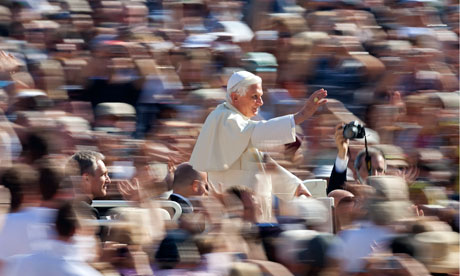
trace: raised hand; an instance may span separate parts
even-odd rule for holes
[[[224,198],[223,187],[223,183],[219,182],[218,185],[219,189],[217,189],[213,183],[209,181],[208,182],[207,191],[207,195],[211,197],[213,197],[217,199],[221,202],[223,202]]]
[[[306,187],[302,184],[300,184],[297,188],[294,195],[295,197],[299,197],[303,195],[307,197],[311,197],[312,196],[311,194]]]
[[[327,99],[325,99],[327,96],[327,91],[323,89],[318,89],[320,90],[315,91],[307,100],[302,109],[294,115],[294,119],[296,124],[299,124],[311,117],[317,110],[318,108],[326,103],[327,103]]]
[[[335,143],[337,147],[338,151],[338,154],[339,158],[344,159],[342,160],[346,159],[348,153],[349,143],[349,139],[344,138],[343,133],[343,124],[340,124],[336,126],[335,137]]]
[[[2,51],[0,51],[0,72],[5,73],[12,73],[18,69],[18,67],[22,64],[11,54],[7,54],[6,52]]]
[[[140,201],[141,197],[140,192],[141,194],[141,190],[139,185],[139,181],[135,178],[134,177],[131,181],[129,180],[123,180],[119,182],[118,183],[118,189],[125,200],[136,201]]]

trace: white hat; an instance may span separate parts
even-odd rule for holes
[[[322,202],[316,199],[310,198],[304,198],[296,198],[290,201],[289,202],[291,214],[292,216],[301,218],[305,219],[308,225],[320,225],[326,223],[328,218],[327,213],[327,209]]]
[[[100,103],[96,106],[96,110],[95,112],[96,116],[112,115],[119,116],[135,116],[136,114],[135,108],[132,105],[124,103],[118,102],[103,102],[105,103]]]
[[[381,176],[368,176],[367,181],[368,185],[372,186],[376,191],[375,197],[378,199],[389,200],[409,200],[409,189],[405,180],[398,176],[386,175]]]
[[[459,269],[459,253],[457,245],[458,245],[460,236],[457,232],[449,231],[434,231],[430,232],[426,232],[415,235],[415,240],[418,244],[417,257],[427,268],[432,273],[456,273]]]
[[[381,225],[390,225],[399,221],[403,221],[411,218],[415,216],[411,211],[412,202],[408,201],[400,200],[386,201],[376,200],[374,201],[370,201],[367,207],[370,220],[375,223]]]
[[[233,92],[242,87],[246,87],[253,84],[262,83],[262,82],[261,78],[247,71],[237,71],[239,72],[234,72],[230,78],[229,79],[227,85],[227,94],[228,96]]]

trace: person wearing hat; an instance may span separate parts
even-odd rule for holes
[[[119,134],[130,135],[135,129],[136,112],[135,108],[131,105],[126,103],[120,102],[104,102],[96,105],[95,110],[95,130],[102,131]]]
[[[190,163],[196,170],[208,173],[208,179],[213,183],[223,183],[223,187],[227,188],[236,185],[245,185],[254,190],[261,203],[263,212],[263,219],[268,221],[271,217],[271,199],[273,194],[285,200],[289,200],[296,196],[305,195],[310,196],[309,192],[302,184],[301,180],[275,162],[269,172],[265,166],[266,157],[258,148],[262,146],[287,144],[295,142],[295,125],[301,123],[312,116],[320,106],[326,103],[327,90],[319,89],[310,96],[301,110],[294,114],[274,118],[267,121],[255,121],[250,119],[256,115],[263,104],[262,95],[263,95],[261,78],[247,71],[234,72],[228,81],[227,87],[226,102],[219,105],[207,118],[200,133],[191,156]]]

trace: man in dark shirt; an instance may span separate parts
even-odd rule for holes
[[[335,139],[336,145],[338,150],[338,154],[332,171],[327,189],[327,194],[336,189],[343,189],[346,181],[347,175],[348,154],[349,140],[343,137],[343,125],[336,126]],[[371,158],[371,175],[384,175],[386,170],[386,161],[383,152],[380,150],[372,147],[368,147],[368,152]],[[354,177],[357,181],[364,185],[366,180],[369,175],[365,160],[366,152],[365,148],[357,154],[354,164],[355,171],[354,172]]]
[[[173,192],[169,198],[169,200],[175,201],[181,205],[183,213],[188,213],[193,212],[193,206],[191,202],[188,198],[194,196],[198,196],[207,195],[209,187],[208,186],[206,173],[196,171],[189,163],[181,163],[176,169],[174,173]]]
[[[79,174],[80,178],[78,182],[75,186],[77,194],[76,200],[81,202],[82,205],[86,205],[97,219],[99,219],[99,213],[96,208],[91,207],[92,200],[97,197],[104,197],[107,193],[107,188],[111,181],[108,174],[108,171],[103,161],[105,157],[103,154],[93,151],[86,150],[84,151],[80,151],[74,154],[66,164],[66,174],[77,175]]]

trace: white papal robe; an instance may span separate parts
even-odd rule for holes
[[[271,203],[273,194],[285,200],[289,200],[293,198],[296,189],[302,182],[301,180],[275,162],[275,169],[266,170],[263,160],[263,154],[257,147],[268,145],[280,145],[295,142],[295,126],[293,115],[288,115],[271,119],[267,121],[255,121],[245,116],[229,103],[226,102],[217,106],[215,110],[209,114],[200,133],[191,156],[190,163],[195,170],[207,172],[208,178],[213,184],[222,183],[225,189],[234,185],[245,185],[252,189],[260,201],[263,211],[263,221],[271,221]]]

